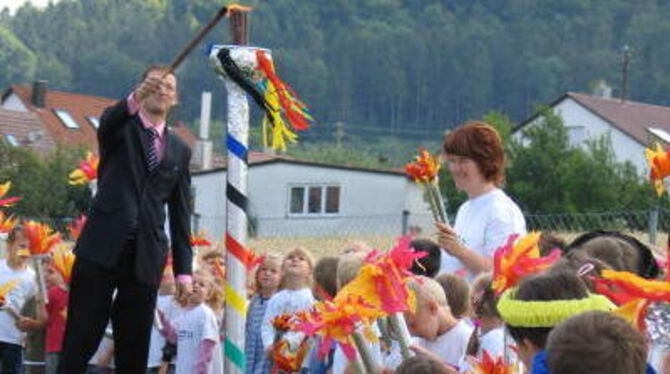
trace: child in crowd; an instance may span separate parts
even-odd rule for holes
[[[365,254],[360,252],[341,257],[337,269],[337,279],[338,291],[355,279],[364,263]],[[337,346],[334,352],[332,370],[332,374],[341,374],[346,372],[349,362],[341,348]],[[370,354],[373,360],[381,363],[382,359],[381,348],[379,342],[368,342],[367,346]],[[376,324],[372,326],[373,333],[379,337],[380,333]]]
[[[281,277],[281,259],[275,255],[270,254],[265,256],[255,273],[255,283],[256,293],[251,299],[247,313],[246,326],[245,352],[246,356],[246,374],[264,374],[270,372],[270,367],[268,359],[263,347],[261,336],[261,324],[270,298],[276,293]]]
[[[453,374],[457,373],[455,370],[450,368],[432,356],[427,354],[420,354],[420,353],[402,362],[395,371],[395,374]]]
[[[332,300],[335,296],[337,292],[337,273],[340,261],[340,257],[336,256],[324,256],[319,259],[316,264],[314,270],[314,293],[317,299],[321,301],[328,300]],[[334,345],[325,356],[324,358],[319,358],[319,349],[312,349],[310,356],[310,374],[324,374],[331,370],[333,363]],[[319,337],[315,337],[313,347],[319,347],[321,342]]]
[[[479,360],[482,359],[485,350],[491,357],[495,358],[504,356],[505,342],[505,335],[504,324],[496,308],[496,305],[498,300],[492,288],[492,277],[491,273],[484,273],[476,277],[473,284],[472,303],[472,310],[475,323],[475,329],[470,339],[467,350],[467,356],[463,358],[460,367],[461,372],[467,371],[470,366],[467,361],[468,357],[473,357]]]
[[[114,350],[113,331],[110,323],[109,323],[101,340],[97,350],[89,361],[89,362],[86,374],[114,374],[115,370],[114,355]]]
[[[422,277],[418,279],[410,281],[409,286],[416,294],[416,307],[415,312],[405,312],[405,317],[410,333],[416,337],[415,341],[417,345],[439,357],[442,363],[454,368],[458,368],[459,361],[465,355],[469,339],[473,330],[466,321],[455,318],[451,312],[443,289],[437,281],[426,277]]]
[[[605,296],[590,294],[578,275],[573,272],[547,272],[542,274],[530,276],[522,280],[517,288],[506,291],[500,298],[497,305],[497,309],[517,347],[517,354],[528,370],[528,374],[539,374],[548,373],[545,350],[547,338],[553,327],[562,321],[581,312],[593,310],[610,311],[615,307]]]
[[[437,276],[436,280],[442,287],[446,296],[449,307],[453,316],[459,319],[467,317],[470,311],[470,287],[467,281],[462,277],[449,273],[444,273]]]
[[[314,270],[314,275],[315,287],[314,293],[319,300],[329,300],[333,298],[337,292],[337,278],[336,276],[340,257],[336,256],[324,256],[319,259],[316,264]]]
[[[646,362],[647,350],[645,338],[626,321],[613,314],[599,311],[591,311],[574,316],[558,324],[549,335],[547,342],[547,361],[551,374],[642,374],[647,373],[648,367]]]
[[[427,239],[415,239],[410,242],[410,247],[414,249],[417,252],[425,252],[426,256],[415,261],[410,269],[411,272],[416,275],[426,276],[431,278],[435,278],[439,271],[441,263],[441,250],[437,243]]]
[[[277,332],[273,323],[276,317],[287,314],[294,314],[300,312],[309,310],[316,301],[312,293],[313,273],[313,260],[310,254],[304,249],[300,248],[296,248],[286,254],[282,262],[282,274],[279,287],[280,291],[273,295],[268,302],[267,308],[261,326],[261,336],[264,350],[268,353],[272,352]],[[307,366],[307,362],[303,362],[303,367]],[[271,366],[275,363],[271,362]]]
[[[598,259],[605,263],[612,269],[618,271],[628,271],[649,279],[653,279],[659,276],[659,268],[649,247],[648,247],[632,236],[621,233],[619,232],[598,230],[583,234],[570,243],[565,252],[582,251],[592,258]]]
[[[22,369],[24,336],[24,331],[42,327],[46,318],[44,314],[44,307],[42,303],[38,303],[36,312],[37,320],[19,316],[27,300],[35,296],[37,292],[37,286],[35,280],[35,272],[27,266],[30,256],[28,249],[28,241],[24,234],[22,225],[17,225],[9,232],[7,242],[7,259],[0,259],[0,285],[10,282],[18,282],[8,294],[2,305],[7,310],[0,313],[0,359],[3,373],[20,373]]]
[[[48,288],[47,292],[49,301],[46,307],[47,318],[46,323],[45,352],[45,374],[56,374],[65,331],[65,326],[67,315],[67,309],[69,293],[64,279],[52,262],[48,262],[48,265],[44,267],[45,271],[45,281]]]
[[[170,257],[164,271],[158,291],[155,316],[151,334],[149,350],[148,366],[148,373],[155,374],[159,374],[163,366],[162,372],[168,373],[173,371],[173,357],[169,353],[170,350],[174,351],[174,345],[165,339],[160,331],[161,323],[159,313],[161,313],[169,320],[174,320],[179,307],[174,297],[176,290]]]
[[[175,370],[175,374],[220,374],[223,370],[223,359],[219,345],[220,341],[219,332],[219,323],[210,303],[216,306],[217,300],[217,293],[215,281],[209,272],[200,270],[194,273],[193,280],[193,290],[186,305],[177,312],[176,316],[173,320],[169,320],[159,310],[159,315],[164,328],[163,332],[168,340],[177,344],[177,356]]]

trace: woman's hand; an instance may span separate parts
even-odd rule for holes
[[[457,234],[454,229],[447,224],[438,222],[435,224],[438,231],[438,242],[439,246],[452,256],[459,257],[468,249],[464,246],[461,242]]]

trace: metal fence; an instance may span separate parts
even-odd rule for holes
[[[375,248],[389,248],[397,237],[410,231],[423,236],[431,236],[434,232],[432,217],[428,215],[413,215],[406,211],[391,215],[312,217],[282,217],[259,219],[252,218],[249,223],[249,244],[252,249],[262,252],[269,251],[277,251],[282,252],[296,246],[302,246],[309,249],[317,256],[328,253],[336,253],[354,242],[364,242]],[[529,214],[525,215],[528,229],[555,233],[568,242],[583,232],[599,229],[618,231],[633,235],[646,243],[661,246],[667,242],[667,233],[670,229],[670,211],[655,208],[646,210],[579,213],[555,213]],[[220,246],[224,234],[225,216],[200,216],[193,218],[193,230],[204,229],[210,238]],[[49,218],[39,220],[48,224],[65,233],[73,218]]]

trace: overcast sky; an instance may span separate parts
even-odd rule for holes
[[[0,9],[7,7],[9,7],[11,12],[13,13],[15,9],[19,7],[25,3],[29,1],[35,6],[39,7],[43,7],[47,5],[51,1],[58,1],[56,0],[0,0]]]

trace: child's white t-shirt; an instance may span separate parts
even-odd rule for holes
[[[500,326],[489,331],[478,337],[479,341],[479,349],[476,356],[477,359],[482,359],[484,350],[494,359],[498,357],[503,357],[505,345],[505,331],[503,326]],[[459,369],[461,373],[469,372],[471,368],[466,354],[460,359]]]
[[[333,357],[332,374],[344,374],[349,362],[347,358],[339,344],[336,347],[335,352]],[[381,350],[379,339],[377,342],[370,342],[366,340],[369,352],[373,361],[382,364],[384,360]],[[382,335],[376,323],[374,323],[371,328],[372,328],[372,333],[378,338]]]
[[[159,331],[156,321],[157,315],[155,318],[151,333],[150,342],[148,364],[148,368],[155,368],[160,366],[163,353],[163,348],[166,342],[165,338]],[[166,320],[170,321],[175,319],[176,315],[175,314],[179,307],[174,300],[174,295],[160,295],[157,297],[156,308],[162,312]]]
[[[463,203],[459,208],[455,220],[454,229],[465,246],[479,254],[488,257],[492,257],[495,250],[506,243],[510,235],[515,234],[526,235],[526,225],[524,217],[520,209],[509,196],[500,189],[496,188],[491,191]],[[440,272],[453,273],[464,270],[464,265],[455,257],[444,251],[442,251]]]
[[[177,345],[176,374],[192,374],[195,370],[196,361],[200,350],[201,341],[210,340],[216,343],[208,370],[208,374],[220,374],[223,370],[221,363],[221,351],[218,347],[219,340],[219,328],[216,316],[210,307],[205,304],[201,304],[191,308],[182,309],[177,315],[173,322],[174,328],[177,335]]]
[[[432,352],[441,358],[442,362],[453,367],[458,367],[461,359],[466,353],[469,340],[474,329],[468,325],[464,320],[459,320],[455,326],[443,334],[439,336],[432,342],[422,338],[415,338],[415,343],[424,348]]]
[[[0,259],[0,285],[15,280],[19,282],[6,296],[6,304],[12,308],[18,313],[21,313],[26,301],[35,295],[37,291],[37,287],[35,277],[35,272],[29,267],[22,270],[15,270],[9,267],[6,259]],[[6,311],[0,311],[0,342],[23,345],[25,338],[25,333],[21,331],[17,328],[15,319]]]
[[[310,309],[316,301],[310,288],[303,288],[298,290],[290,290],[286,289],[278,292],[269,299],[266,311],[261,324],[261,336],[264,350],[267,350],[274,341],[276,332],[272,322],[274,318],[283,314],[291,314],[302,311],[306,311]]]

